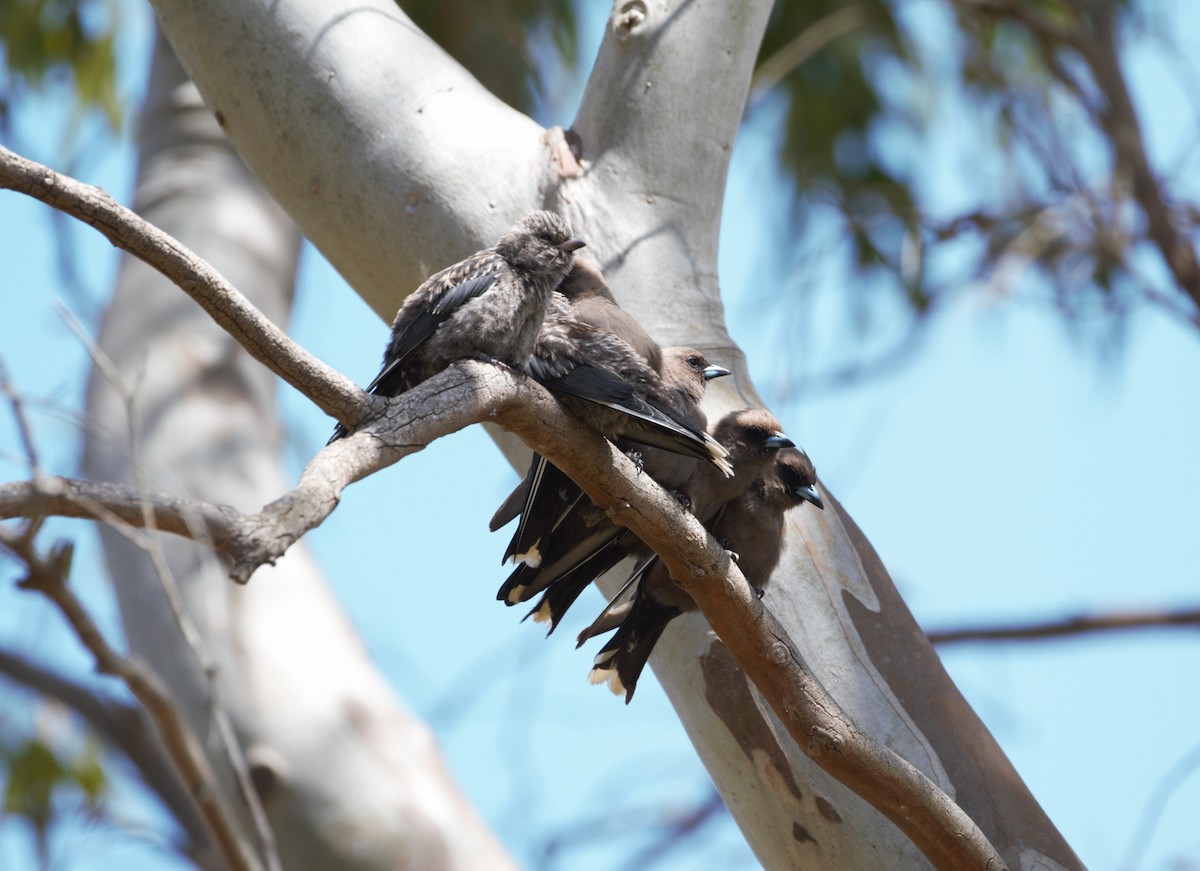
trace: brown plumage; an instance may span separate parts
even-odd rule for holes
[[[576,522],[581,531],[572,538],[564,531],[556,532],[551,540],[554,546],[565,541],[569,548],[554,560],[548,560],[540,571],[519,567],[509,579],[508,595],[528,598],[544,587],[546,591],[533,612],[536,622],[549,622],[552,632],[570,606],[590,583],[627,557],[648,557],[651,552],[633,533],[604,519],[598,523],[585,515]],[[713,429],[714,436],[727,445],[735,470],[733,477],[724,477],[706,464],[697,464],[678,489],[679,497],[703,523],[708,523],[726,502],[736,497],[769,469],[780,449],[792,447],[793,443],[781,430],[779,421],[764,409],[745,409],[725,415]]]
[[[578,568],[577,578],[588,571],[579,564],[622,535],[629,535],[631,547],[637,540],[597,512],[593,505],[570,480],[543,458],[535,456],[529,477],[534,484],[521,515],[521,521],[505,556],[521,563],[501,588],[497,598],[512,604],[526,600],[568,572]],[[678,417],[699,429],[704,427],[705,416],[700,405],[707,381],[729,371],[710,364],[701,353],[689,348],[669,348],[664,353],[665,374],[663,396]],[[716,475],[724,477],[724,472],[692,457],[681,457],[682,465],[674,463],[675,454],[657,449],[646,448],[643,469],[668,490],[682,485],[695,465],[711,468]],[[579,581],[581,591],[592,578]]]
[[[570,303],[573,316],[584,323],[618,336],[630,345],[656,372],[663,373],[662,350],[659,345],[628,312],[621,308],[599,269],[589,260],[579,257],[570,271],[557,289]]]
[[[629,344],[616,335],[584,323],[573,316],[569,302],[557,292],[551,298],[542,327],[526,366],[529,375],[553,392],[561,405],[593,430],[611,439],[623,437],[631,441],[689,455],[708,461],[726,474],[730,474],[725,449],[702,429],[679,419],[660,377]]]
[[[816,476],[810,459],[800,450],[791,448],[779,451],[772,465],[738,496],[719,508],[705,525],[713,536],[736,558],[740,569],[760,597],[781,557],[786,510],[807,502],[824,508],[815,488]],[[617,630],[596,657],[589,679],[593,683],[607,683],[615,694],[625,693],[627,703],[631,700],[638,680],[652,650],[671,619],[696,608],[694,601],[671,579],[662,562],[653,556],[637,566],[629,582],[592,625],[579,634],[579,643],[606,631]]]
[[[626,342],[659,374],[663,376],[663,356],[661,347],[630,314],[621,308],[599,269],[592,262],[577,256],[571,269],[557,289],[569,303],[573,317],[587,325],[612,333]],[[560,471],[546,465],[540,456],[535,453],[526,476],[495,512],[489,524],[490,530],[495,531],[519,516],[530,497],[530,488],[536,485],[547,486],[552,493],[567,487],[562,501],[568,501],[578,495],[578,488]]]

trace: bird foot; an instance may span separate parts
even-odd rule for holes
[[[690,510],[692,505],[691,499],[682,491],[672,489],[667,492],[677,501],[684,510]]]
[[[639,450],[631,450],[626,452],[626,456],[630,459],[635,466],[639,476],[642,472],[644,467],[644,458],[642,452]]]
[[[481,362],[491,364],[505,370],[513,370],[512,366],[506,362],[495,356],[481,352],[477,352],[471,356],[471,359]]]

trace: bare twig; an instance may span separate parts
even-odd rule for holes
[[[1081,615],[1064,619],[1011,625],[927,631],[927,636],[931,643],[939,645],[967,642],[989,642],[1060,638],[1093,633],[1174,627],[1200,629],[1200,609],[1185,609],[1173,611],[1126,612],[1096,615]]]
[[[0,360],[0,393],[7,398],[14,417],[21,443],[35,481],[41,478],[42,472],[35,443],[32,436],[32,431],[24,411],[24,400],[9,379],[7,369]]]
[[[372,399],[349,380],[300,347],[250,303],[208,263],[167,234],[124,207],[101,189],[85,184],[18,155],[0,146],[0,188],[7,188],[29,195],[94,227],[119,248],[133,254],[179,286],[256,359],[311,399],[320,409],[349,425],[356,425],[371,411]]]
[[[39,481],[25,481],[0,484],[0,520],[18,517],[57,516],[93,519],[108,523],[142,527],[145,519],[142,509],[142,495],[136,488],[114,484],[48,476]],[[160,530],[184,537],[198,537],[197,526],[201,527],[216,551],[230,555],[238,554],[248,533],[243,515],[229,507],[162,493],[153,493],[146,496],[150,503],[155,526]]]
[[[240,831],[230,810],[222,804],[215,776],[199,742],[158,676],[139,662],[123,656],[110,646],[84,606],[67,584],[72,552],[71,545],[59,543],[46,556],[38,553],[32,541],[39,525],[35,521],[21,531],[0,527],[0,544],[27,567],[27,575],[18,586],[42,593],[58,607],[84,645],[93,655],[98,671],[121,678],[145,708],[155,724],[164,747],[197,805],[224,860],[235,871],[259,871],[263,867]]]
[[[1177,789],[1200,769],[1200,745],[1194,747],[1172,765],[1155,786],[1143,810],[1122,862],[1118,867],[1122,871],[1134,871],[1141,860],[1167,804]]]
[[[832,42],[868,24],[867,14],[861,6],[851,5],[839,8],[804,29],[785,45],[758,65],[752,77],[751,86],[750,105],[757,103],[772,88],[787,75],[805,64],[810,58]]]

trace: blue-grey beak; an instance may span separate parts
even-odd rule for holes
[[[783,432],[776,432],[763,443],[768,447],[775,448],[786,448],[795,447],[795,443]]]
[[[814,505],[819,509],[824,510],[824,504],[814,487],[797,487],[792,492],[801,499]]]

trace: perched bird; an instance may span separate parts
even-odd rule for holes
[[[436,374],[456,360],[474,357],[521,367],[532,352],[552,294],[573,264],[574,252],[586,244],[572,236],[568,227],[556,214],[536,210],[524,216],[499,238],[498,243],[432,275],[406,299],[395,317],[380,372],[366,390],[382,396],[395,396]],[[345,426],[338,424],[330,442],[348,434]]]
[[[811,461],[801,450],[791,448],[779,451],[773,466],[751,484],[743,493],[719,509],[705,526],[736,560],[742,572],[760,597],[781,557],[786,510],[807,502],[823,509],[823,503],[815,489],[816,475]],[[637,565],[628,584],[592,624],[580,634],[578,643],[615,628],[616,632],[596,656],[589,680],[592,684],[607,683],[615,695],[624,693],[628,704],[649,656],[669,622],[680,614],[697,609],[693,600],[670,577],[663,563],[654,556]]]
[[[621,308],[599,269],[591,261],[577,256],[571,270],[556,289],[567,299],[573,317],[593,327],[612,333],[627,342],[659,375],[663,375],[663,353],[661,347],[628,312]],[[525,478],[496,511],[488,525],[491,530],[496,531],[517,517],[525,506],[531,486],[544,484],[554,492],[564,484],[573,490],[566,498],[578,496],[579,490],[568,478],[535,453]]]
[[[522,494],[521,521],[503,558],[525,563],[535,568],[541,563],[542,542],[562,524],[567,512],[585,511],[592,506],[575,483],[540,455],[534,454],[527,477],[501,507],[502,512],[518,493]],[[701,352],[685,347],[674,347],[662,352],[664,373],[661,382],[661,400],[679,422],[697,431],[705,431],[706,417],[701,406],[707,381],[729,374],[729,370],[709,363]],[[667,489],[676,488],[684,482],[697,462],[697,458],[658,448],[647,447],[641,453],[642,469]],[[622,439],[617,444],[625,450],[634,447]]]
[[[585,531],[574,541],[565,534],[556,534],[554,540],[565,539],[566,550],[537,571],[524,571],[520,566],[509,579],[523,585],[523,589],[512,588],[509,593],[529,598],[540,589],[546,590],[532,613],[536,622],[549,622],[552,632],[570,606],[590,583],[627,557],[643,558],[651,555],[650,549],[631,532],[608,521],[587,525],[585,516]],[[728,447],[736,471],[732,477],[719,476],[709,465],[697,464],[678,490],[678,497],[702,523],[710,523],[727,502],[736,498],[772,467],[781,449],[794,447],[794,443],[782,432],[780,422],[766,410],[750,408],[726,414],[713,428],[713,435]]]
[[[543,325],[526,366],[528,374],[552,392],[563,407],[595,431],[613,440],[623,436],[628,440],[694,456],[712,463],[726,474],[731,474],[725,449],[702,428],[686,423],[674,409],[659,376],[627,342],[614,334],[581,321],[573,315],[569,301],[557,292],[550,300]]]
[[[517,529],[503,558],[519,564],[499,590],[496,598],[510,605],[525,601],[572,570],[586,571],[585,560],[621,536],[630,536],[631,546],[638,541],[597,509],[575,484],[543,458],[535,456],[529,477],[533,479]],[[670,348],[664,353],[665,372],[663,396],[676,410],[678,418],[702,430],[706,419],[700,404],[707,381],[727,373],[725,369],[709,364],[701,353],[689,348]],[[647,447],[642,467],[666,488],[679,487],[688,475],[678,473],[671,453]],[[685,471],[699,465],[713,470],[713,474],[725,476],[727,471],[685,456]],[[588,580],[577,580],[582,590]],[[664,470],[677,476],[660,475]]]

